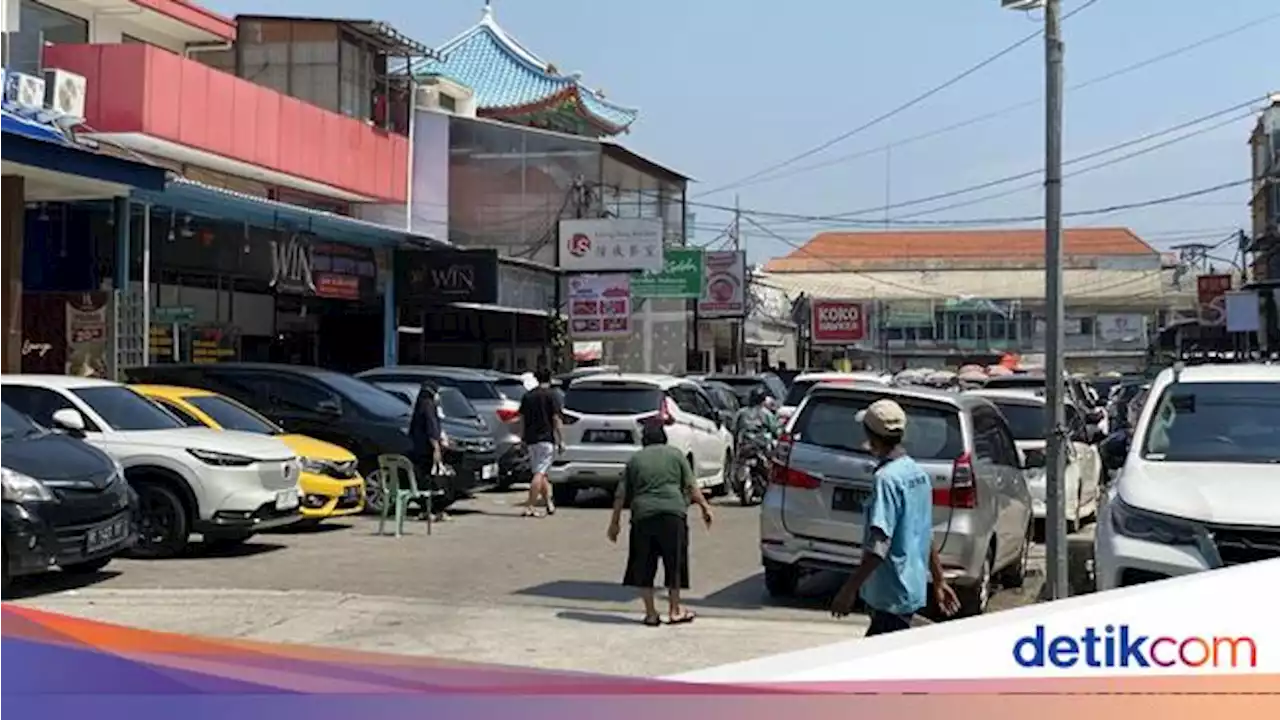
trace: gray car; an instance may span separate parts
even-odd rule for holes
[[[880,398],[891,398],[902,406],[908,417],[904,448],[932,477],[934,538],[946,575],[960,596],[963,614],[982,614],[996,583],[1020,587],[1026,575],[1033,524],[1032,502],[1013,436],[1004,418],[986,398],[925,389],[821,384],[810,391],[792,419],[775,458],[772,482],[761,507],[761,545],[767,590],[776,597],[793,594],[803,573],[818,570],[850,571],[860,561],[864,527],[864,505],[869,498],[876,461],[865,449],[866,436],[855,415]]]
[[[356,376],[385,388],[402,389],[407,384],[420,384],[428,379],[440,386],[457,388],[479,412],[496,444],[503,471],[501,486],[520,479],[509,470],[519,465],[515,457],[522,452],[519,433],[518,414],[520,401],[527,390],[520,376],[486,370],[441,366],[391,366],[368,370]]]

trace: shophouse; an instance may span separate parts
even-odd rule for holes
[[[1280,93],[1272,96],[1271,103],[1260,115],[1250,138],[1253,183],[1251,203],[1252,225],[1252,241],[1249,246],[1251,286],[1259,292],[1260,313],[1259,334],[1260,346],[1269,353],[1280,353]]]
[[[25,68],[61,68],[86,78],[85,118],[77,137],[171,171],[166,187],[139,189],[111,202],[50,202],[27,210],[26,246],[37,291],[111,290],[118,293],[116,344],[119,364],[237,358],[311,364],[354,370],[396,361],[395,250],[437,247],[445,239],[358,218],[362,207],[405,203],[409,195],[408,88],[385,71],[396,58],[433,56],[431,51],[378,22],[257,17],[228,19],[185,0],[7,0],[21,4],[20,24],[5,36],[13,58]],[[56,253],[42,252],[53,238],[67,238]]]
[[[955,367],[972,362],[995,363],[1003,354],[1042,355],[1045,347],[1044,236],[1041,230],[976,230],[920,232],[823,232],[797,251],[767,263],[767,282],[786,289],[804,307],[802,357],[818,367],[840,356],[869,367]],[[1168,272],[1159,253],[1126,228],[1074,228],[1064,232],[1067,368],[1084,373],[1141,369],[1151,337],[1169,308]]]
[[[409,227],[451,241],[458,250],[490,249],[493,264],[498,296],[495,301],[439,304],[440,293],[401,305],[401,316],[421,319],[401,335],[402,360],[441,362],[519,370],[568,361],[568,341],[602,340],[607,361],[634,369],[684,370],[690,327],[686,301],[650,300],[636,303],[626,330],[609,336],[564,334],[565,281],[577,271],[559,230],[560,221],[584,218],[660,218],[666,246],[684,245],[686,176],[636,154],[615,141],[636,119],[637,111],[618,104],[531,52],[500,27],[487,6],[479,23],[439,47],[438,57],[419,59],[409,66],[417,89]],[[460,259],[441,254],[416,257],[420,276],[446,271]],[[385,208],[370,209],[386,220]]]

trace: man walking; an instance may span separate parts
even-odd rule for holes
[[[545,503],[547,515],[554,515],[556,508],[552,497],[548,473],[557,452],[563,452],[562,409],[559,397],[551,387],[551,372],[545,368],[541,368],[534,374],[538,386],[524,395],[520,404],[519,419],[522,423],[522,439],[529,452],[532,476],[528,499],[523,513],[525,517],[538,517],[536,509],[540,500]]]
[[[959,608],[958,598],[943,576],[941,564],[932,540],[932,488],[930,476],[906,453],[902,445],[908,419],[901,406],[889,399],[880,399],[859,414],[869,450],[880,461],[874,475],[872,493],[864,508],[863,554],[859,566],[835,597],[831,609],[834,616],[843,617],[851,613],[859,594],[869,608],[871,620],[867,636],[893,632],[909,628],[913,616],[926,606],[928,585],[931,578],[936,604],[946,615],[954,614]]]

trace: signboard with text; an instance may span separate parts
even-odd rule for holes
[[[661,272],[664,266],[663,239],[663,220],[655,218],[606,218],[596,219],[562,220],[559,224],[559,260],[561,269],[572,272],[615,271],[638,271]]]
[[[1232,276],[1224,274],[1205,274],[1197,277],[1197,294],[1200,324],[1210,326],[1220,326],[1226,324],[1226,294],[1232,290]]]
[[[487,304],[498,302],[499,289],[499,263],[497,250],[488,249],[470,250],[443,249],[439,250],[398,250],[395,259],[396,282],[395,289],[400,299],[410,303],[437,304],[460,302]]]
[[[745,251],[715,251],[705,253],[704,258],[705,287],[698,305],[698,314],[700,318],[727,318],[744,317],[746,313],[745,289],[747,273]]]
[[[811,305],[811,342],[818,345],[847,345],[862,341],[866,336],[866,320],[863,303],[834,300],[812,300]]]
[[[664,269],[657,273],[644,273],[634,276],[631,281],[631,292],[633,297],[640,298],[689,299],[702,297],[704,277],[703,262],[703,251],[699,249],[677,248],[667,248],[664,252]]]
[[[631,332],[631,299],[630,276],[622,273],[576,276],[569,278],[568,313],[570,334],[575,338],[595,338],[629,336]]]

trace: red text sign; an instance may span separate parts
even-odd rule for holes
[[[843,345],[858,342],[865,338],[866,328],[864,309],[861,303],[842,301],[818,300],[811,303],[811,341],[816,344],[830,344]]]

